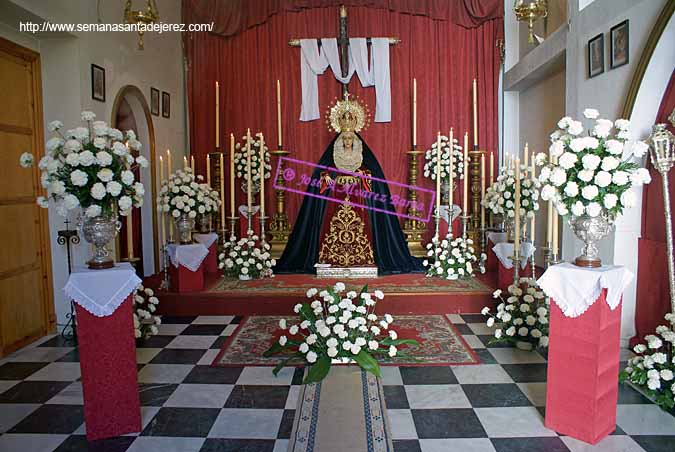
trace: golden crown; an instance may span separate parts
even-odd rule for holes
[[[370,123],[369,112],[367,105],[364,107],[359,103],[358,99],[350,99],[351,95],[346,92],[343,100],[336,100],[335,104],[328,109],[326,115],[326,122],[329,128],[333,129],[336,133],[347,132],[359,132],[367,127]]]

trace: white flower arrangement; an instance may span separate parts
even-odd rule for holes
[[[234,158],[236,177],[241,179],[245,182],[248,182],[247,160],[246,136],[242,136],[242,143],[237,143],[235,147],[236,150]],[[252,182],[256,183],[260,181],[260,142],[253,137],[251,139],[251,168]],[[265,159],[264,166],[264,178],[268,180],[271,176],[271,171],[270,154],[267,145],[265,145],[265,151],[264,155]]]
[[[159,303],[158,299],[155,295],[152,289],[139,285],[134,295],[133,304],[133,320],[135,336],[136,339],[146,339],[154,335],[158,334],[158,330],[157,325],[161,324],[161,318],[154,314]]]
[[[423,169],[424,177],[428,178],[435,181],[437,168],[437,142],[435,141],[425,153],[425,158],[426,162]],[[441,135],[441,181],[448,181],[450,172],[450,154],[449,137]],[[458,143],[458,140],[453,138],[453,179],[458,180],[463,179],[464,164],[462,148]]]
[[[345,284],[340,281],[333,286],[320,291],[315,288],[308,289],[306,296],[312,301],[297,304],[293,311],[299,315],[299,324],[288,325],[284,318],[280,322],[279,327],[286,332],[263,355],[270,356],[283,352],[285,359],[276,366],[273,371],[275,375],[283,368],[289,359],[304,358],[310,365],[304,384],[321,381],[329,372],[333,360],[344,362],[354,361],[363,369],[379,377],[381,373],[379,365],[374,356],[379,355],[385,359],[404,354],[397,348],[403,345],[417,345],[417,341],[399,338],[395,330],[391,326],[395,319],[389,314],[380,317],[374,313],[377,302],[384,298],[384,293],[378,289],[369,294],[367,284],[358,292],[351,290],[347,292]]]
[[[486,191],[482,204],[487,209],[495,215],[502,215],[505,219],[510,218],[515,218],[515,168],[509,168],[505,167],[500,172],[496,180]],[[520,211],[521,217],[532,218],[539,209],[540,183],[538,179],[531,177],[531,172],[527,172],[528,168],[521,164],[520,173],[521,182]]]
[[[636,344],[633,351],[638,355],[628,361],[627,366],[620,374],[620,382],[629,381],[643,390],[653,399],[658,406],[667,411],[672,411],[675,405],[675,315],[669,312],[664,318],[670,325],[662,325],[656,328],[656,334],[645,336],[645,343]]]
[[[237,277],[241,279],[257,279],[274,276],[272,267],[276,265],[276,260],[271,257],[269,244],[265,243],[260,247],[256,246],[258,238],[255,234],[248,237],[242,238],[238,241],[226,241],[223,252],[219,256],[219,268],[223,270],[226,276]]]
[[[604,212],[612,218],[622,213],[624,208],[633,207],[637,201],[635,192],[630,187],[649,183],[651,179],[649,172],[635,162],[634,158],[641,159],[648,150],[648,145],[641,141],[628,142],[630,121],[622,119],[612,121],[600,118],[597,110],[585,109],[584,116],[595,121],[587,136],[581,136],[584,128],[581,122],[565,116],[558,123],[558,129],[551,136],[550,154],[556,160],[544,164],[538,179],[543,185],[541,196],[543,200],[553,202],[560,215],[588,216],[596,217]],[[545,156],[537,157],[541,162],[547,161]],[[612,135],[612,129],[616,129],[616,136]]]
[[[427,269],[426,277],[436,277],[450,280],[454,280],[460,278],[468,278],[473,276],[476,270],[485,273],[484,262],[486,256],[483,254],[479,259],[476,255],[472,239],[460,237],[455,238],[447,237],[440,241],[438,237],[433,237],[431,242],[426,246],[428,259],[423,260],[423,264]]]
[[[218,211],[221,202],[217,191],[211,189],[209,185],[201,182],[203,176],[199,176],[195,177],[190,168],[184,168],[186,169],[178,170],[168,177],[162,184],[159,195],[157,199],[157,207],[158,211],[168,213],[172,218],[177,218],[186,213],[189,218],[195,218],[196,216]]]
[[[57,214],[65,217],[72,209],[81,208],[87,217],[108,216],[119,214],[126,216],[130,213],[132,207],[142,206],[145,190],[143,184],[135,180],[133,170],[138,166],[145,168],[149,164],[143,156],[134,157],[129,150],[139,151],[142,146],[131,129],[124,134],[120,130],[111,128],[103,121],[94,121],[95,114],[84,110],[80,116],[87,125],[64,131],[62,122],[56,120],[49,123],[48,130],[56,135],[47,141],[45,155],[38,164],[41,174],[41,184],[47,191],[47,196],[38,197],[37,204],[47,209],[50,200],[56,203]],[[29,167],[33,165],[34,157],[28,153],[23,153],[20,158],[20,166]]]
[[[488,316],[487,326],[491,328],[496,325],[493,342],[528,342],[537,347],[544,348],[548,347],[548,340],[550,302],[533,278],[520,278],[520,285],[511,284],[508,288],[508,297],[504,300],[501,290],[496,290],[492,297],[500,299],[496,314],[492,317],[489,307],[484,307],[481,313]]]

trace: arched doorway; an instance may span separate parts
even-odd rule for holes
[[[121,88],[114,101],[111,117],[112,126],[124,132],[133,129],[143,146],[140,152],[150,163],[146,169],[139,168],[136,176],[146,187],[143,206],[139,209],[134,209],[132,220],[132,230],[134,257],[141,258],[137,265],[138,273],[142,276],[149,276],[159,271],[159,244],[156,239],[157,235],[157,226],[156,210],[154,209],[156,193],[155,154],[155,140],[153,123],[148,104],[141,90],[137,86],[128,85]],[[116,247],[118,259],[128,257],[127,242],[127,223],[123,221]]]

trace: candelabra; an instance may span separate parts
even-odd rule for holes
[[[262,245],[267,244],[265,236],[266,235],[265,230],[265,223],[267,218],[270,218],[263,214],[265,212],[261,212],[259,217],[260,231],[260,241]]]
[[[667,130],[665,124],[657,124],[653,126],[653,132],[649,138],[651,163],[661,175],[663,196],[666,235],[670,294],[671,312],[675,312],[675,266],[673,258],[673,240],[671,210],[669,188],[668,174],[675,163],[675,154],[674,150],[675,138],[671,132]],[[673,124],[675,127],[675,120]]]
[[[470,208],[471,210],[469,234],[471,238],[476,246],[481,246],[482,244],[479,236],[481,227],[481,207],[482,199],[481,176],[481,157],[486,151],[480,150],[475,145],[473,150],[469,152],[470,188],[471,204]],[[480,253],[484,252],[482,246],[479,251]]]
[[[417,150],[417,146],[413,146],[411,150],[407,152],[409,159],[409,171],[408,182],[409,186],[408,193],[410,204],[408,211],[408,215],[414,218],[409,218],[405,221],[403,229],[410,252],[414,256],[420,257],[425,255],[426,250],[422,243],[423,236],[426,230],[425,224],[420,219],[423,213],[418,209],[417,202],[417,193],[415,189],[417,184],[418,166],[417,160],[419,155],[424,152]]]
[[[72,264],[71,245],[76,245],[80,243],[80,238],[76,230],[69,229],[70,222],[66,219],[64,222],[66,229],[57,231],[57,244],[66,246],[67,261],[67,265],[69,276],[72,271]],[[62,337],[65,339],[71,339],[77,342],[77,328],[75,318],[75,309],[72,299],[70,302],[70,313],[66,315],[68,320],[61,333]],[[67,333],[68,328],[70,328],[71,334]]]
[[[236,241],[236,234],[235,229],[238,218],[237,216],[230,216],[232,217],[228,217],[228,218],[230,225],[230,241],[232,242]]]
[[[528,21],[528,43],[532,44],[535,42],[534,35],[534,22],[541,18],[547,17],[547,4],[546,0],[535,0],[525,3],[525,0],[515,0],[514,8],[514,12],[518,21]]]
[[[435,230],[434,237],[438,238],[439,236],[440,219],[441,219],[440,209],[441,208],[437,209],[435,215],[434,214],[435,224]]]
[[[460,217],[462,222],[462,236],[465,240],[467,238],[468,228],[468,224],[471,217],[465,213]]]
[[[168,271],[169,261],[168,248],[169,242],[165,242],[161,249],[163,262],[163,278],[160,284],[159,289],[166,291],[170,288],[170,283]]]
[[[290,224],[285,209],[285,192],[284,187],[285,181],[283,176],[284,170],[284,162],[283,157],[289,154],[289,151],[280,148],[270,153],[278,158],[277,178],[275,182],[276,206],[276,211],[269,225],[269,229],[271,237],[270,244],[271,248],[270,252],[272,257],[279,258],[283,252],[288,241],[291,230]]]
[[[535,241],[530,242],[532,243],[533,249],[532,254],[530,257],[530,261],[531,269],[532,279],[536,280],[536,258],[535,260],[536,254],[536,248],[534,242]]]
[[[545,268],[547,269],[551,266],[552,254],[552,249],[551,242],[547,240],[547,245],[545,248]]]
[[[514,277],[514,285],[518,286],[520,282],[520,245],[516,246],[514,242],[514,248],[513,255],[509,256],[512,261],[514,272],[513,271]]]

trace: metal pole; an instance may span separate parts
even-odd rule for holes
[[[672,221],[671,214],[669,190],[668,171],[660,171],[662,179],[664,206],[664,211],[666,226],[666,235],[668,260],[669,282],[671,308],[671,312],[675,312],[675,265],[673,259],[673,244]]]

